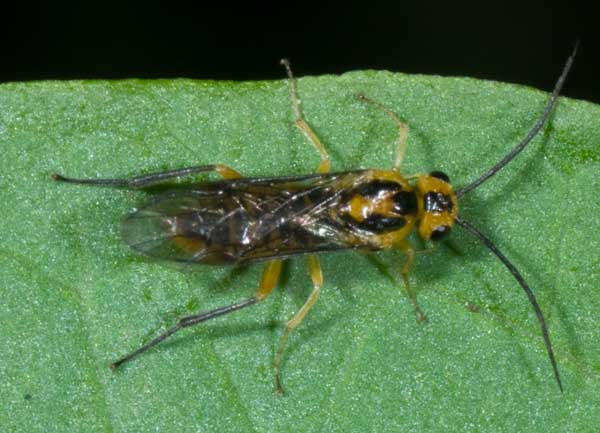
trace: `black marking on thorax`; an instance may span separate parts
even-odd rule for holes
[[[417,212],[417,200],[416,195],[413,191],[403,190],[402,185],[395,182],[389,181],[375,180],[358,186],[350,193],[350,197],[356,194],[358,194],[369,200],[375,200],[384,195],[388,195],[395,192],[389,199],[394,202],[393,211],[400,215],[415,215]]]
[[[349,221],[349,225],[355,228],[377,234],[383,233],[400,229],[406,225],[406,219],[403,217],[386,217],[374,214],[360,222],[353,220]]]
[[[351,199],[354,195],[359,195],[366,199],[371,201],[384,200],[393,200],[392,211],[399,216],[390,216],[373,213],[369,215],[362,221],[357,221],[349,215],[343,215],[348,226],[375,234],[380,234],[401,229],[407,222],[406,216],[417,214],[417,199],[414,191],[408,191],[403,189],[401,185],[396,182],[381,180],[375,180],[370,182],[359,185],[347,194],[347,199]]]

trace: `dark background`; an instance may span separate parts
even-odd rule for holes
[[[149,1],[143,2],[24,3],[20,6],[5,7],[0,18],[1,56],[0,81],[90,78],[157,78],[180,77],[247,80],[284,78],[284,72],[278,64],[280,57],[291,57],[297,75],[336,73],[358,69],[385,69],[403,72],[477,77],[525,84],[550,90],[576,39],[581,39],[580,51],[564,91],[567,96],[600,102],[599,58],[598,53],[600,15],[595,8],[584,3],[523,1],[519,3],[484,1],[472,4],[460,2],[353,1],[315,4],[282,1],[276,4],[257,2],[215,4]]]

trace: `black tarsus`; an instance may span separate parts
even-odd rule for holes
[[[237,303],[182,318],[178,323],[148,343],[136,350],[120,358],[116,361],[110,364],[110,368],[114,370],[123,364],[129,361],[156,345],[160,343],[173,334],[180,330],[197,324],[219,316],[233,312],[254,304],[259,300],[255,297]]]
[[[55,173],[51,175],[52,179],[59,182],[79,184],[96,185],[121,186],[129,186],[130,181],[126,179],[83,179],[66,177],[59,174]]]
[[[489,249],[493,252],[506,267],[523,289],[532,305],[540,324],[545,345],[553,370],[555,378],[562,394],[563,387],[553,351],[548,329],[542,312],[534,294],[524,278],[516,268],[500,250],[483,233],[466,221],[456,217],[454,221],[472,235],[477,238]]]
[[[95,178],[71,178],[55,173],[51,175],[51,178],[56,181],[68,183],[105,186],[124,187],[135,189],[140,189],[155,185],[170,179],[185,177],[194,174],[208,172],[217,171],[217,165],[212,165],[194,166],[137,176],[130,178],[117,179]]]
[[[543,113],[522,141],[508,153],[505,157],[477,179],[468,185],[456,191],[457,198],[461,198],[464,195],[480,186],[484,182],[498,172],[519,154],[532,140],[536,136],[543,126],[555,107],[556,101],[571,67],[578,49],[579,41],[576,41],[574,48],[565,65],[556,83],[553,91],[547,103]]]

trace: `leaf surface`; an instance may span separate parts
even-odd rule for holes
[[[287,395],[279,397],[273,393],[272,361],[282,327],[304,301],[311,289],[304,258],[289,261],[280,285],[265,303],[180,333],[113,374],[107,364],[154,336],[181,316],[246,299],[256,289],[262,267],[179,269],[139,257],[118,239],[121,216],[148,197],[146,192],[59,184],[49,180],[54,171],[73,177],[120,177],[215,162],[230,165],[247,176],[303,174],[315,170],[319,156],[293,125],[287,82],[127,81],[17,83],[0,85],[0,196],[3,207],[0,249],[0,332],[3,345],[0,360],[0,432],[424,432],[589,431],[600,424],[599,333],[600,219],[600,107],[562,97],[551,122],[518,159],[461,203],[461,215],[486,232],[518,267],[534,289],[547,320],[566,391],[561,395],[554,381],[533,309],[511,275],[483,246],[456,227],[450,240],[418,256],[409,278],[430,321],[418,324],[397,275],[403,259],[399,251],[365,255],[348,252],[321,256],[325,282],[321,298],[287,345],[282,373]],[[410,125],[409,145],[403,168],[405,175],[442,169],[457,187],[467,184],[507,153],[525,134],[542,111],[548,95],[530,88],[464,78],[448,78],[367,71],[302,79],[298,82],[305,115],[331,154],[333,170],[392,166],[396,129],[383,112],[354,99],[359,91],[388,106]]]

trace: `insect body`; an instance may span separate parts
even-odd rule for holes
[[[282,258],[306,254],[313,290],[307,301],[287,324],[280,340],[274,363],[277,390],[281,392],[280,367],[286,342],[291,332],[299,325],[318,298],[323,279],[317,253],[349,249],[372,251],[397,247],[406,253],[406,259],[401,272],[406,289],[418,319],[424,318],[408,283],[408,274],[415,252],[406,237],[414,228],[423,240],[438,240],[444,237],[456,223],[481,240],[505,265],[525,291],[537,315],[556,380],[562,392],[562,386],[544,317],[533,293],[519,272],[486,236],[458,216],[458,199],[495,174],[523,150],[541,128],[551,112],[573,60],[575,50],[568,60],[542,115],[524,140],[502,160],[474,182],[454,193],[447,174],[436,172],[405,177],[400,174],[400,167],[404,156],[408,127],[389,109],[365,97],[360,98],[383,109],[397,125],[399,132],[396,158],[392,170],[358,170],[333,173],[329,171],[329,157],[318,137],[303,118],[296,92],[296,83],[287,60],[282,61],[288,73],[296,125],[318,150],[322,158],[315,175],[284,177],[244,178],[234,169],[221,165],[199,166],[141,176],[130,179],[77,179],[54,175],[55,180],[71,183],[142,188],[172,179],[210,171],[218,172],[224,180],[174,189],[161,194],[125,218],[122,228],[123,239],[135,250],[152,257],[180,262],[219,265],[266,262],[256,295],[241,302],[182,318],[177,324],[148,343],[111,364],[114,369],[184,328],[247,307],[265,299],[275,286],[280,275]]]
[[[343,249],[378,250],[395,246],[405,238],[417,221],[422,221],[419,230],[426,239],[444,234],[450,226],[432,223],[448,214],[451,222],[456,213],[456,198],[446,180],[430,176],[422,176],[415,189],[397,173],[378,170],[359,170],[337,173],[328,173],[294,177],[254,178],[242,178],[197,185],[188,190],[177,190],[164,193],[127,217],[122,226],[123,237],[130,246],[142,253],[155,258],[214,265],[240,264]]]

